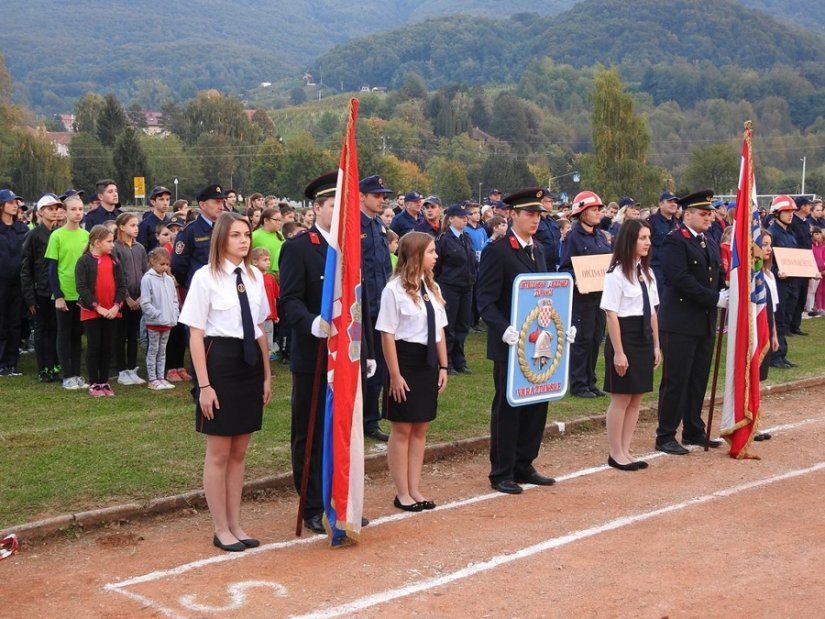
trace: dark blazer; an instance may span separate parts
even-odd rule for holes
[[[194,221],[188,224],[177,234],[174,244],[174,249],[171,259],[171,271],[180,286],[188,288],[195,271],[208,263],[212,232],[214,224],[210,225],[201,215]]]
[[[315,373],[317,356],[322,340],[311,334],[312,321],[321,313],[325,268],[328,244],[322,235],[314,225],[308,232],[288,240],[282,246],[279,258],[280,294],[278,304],[281,321],[291,332],[290,370],[294,373]],[[372,320],[364,287],[367,283],[362,281],[362,359],[374,358]],[[326,372],[326,355],[322,354],[321,371]]]
[[[705,234],[705,248],[701,248],[701,242],[684,226],[665,237],[661,252],[661,262],[665,285],[660,292],[659,326],[661,330],[692,336],[714,336],[717,318],[717,305],[720,290],[724,287],[724,274],[719,247],[709,235]]]
[[[97,278],[97,259],[89,252],[85,252],[78,260],[75,269],[76,286],[79,297],[78,304],[88,310],[94,310],[98,305],[98,301],[93,291]],[[114,254],[112,254],[113,268],[116,289],[114,302],[122,305],[125,301],[128,293],[125,275],[121,266]]]
[[[24,240],[22,248],[22,258],[20,276],[22,288],[22,295],[27,306],[37,305],[36,296],[50,297],[52,293],[49,280],[48,265],[45,254],[51,232],[45,225],[41,224],[28,233]]]
[[[455,289],[468,291],[472,288],[476,277],[476,266],[475,251],[471,237],[462,231],[462,238],[457,237],[449,227],[439,236],[435,244],[438,257],[434,271],[435,280],[442,286],[449,286]]]
[[[510,229],[506,235],[488,245],[482,253],[476,289],[477,306],[481,315],[488,327],[487,356],[490,360],[506,362],[508,358],[508,347],[501,339],[504,332],[511,323],[512,288],[515,277],[522,273],[537,273],[546,271],[545,257],[541,245],[533,242],[535,261],[531,260]]]

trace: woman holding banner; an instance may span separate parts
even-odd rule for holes
[[[614,243],[614,249],[609,269],[606,273],[600,308],[605,311],[609,335],[604,349],[605,365],[604,389],[611,394],[611,401],[607,411],[606,419],[609,448],[608,464],[614,468],[625,471],[633,471],[649,467],[646,461],[634,461],[629,451],[643,394],[653,390],[653,371],[661,361],[656,310],[659,303],[656,281],[650,266],[651,234],[653,229],[646,221],[633,219],[623,222]]]

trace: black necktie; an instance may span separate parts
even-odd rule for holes
[[[641,286],[643,299],[643,335],[646,341],[650,341],[652,335],[651,320],[651,307],[646,283],[642,271],[640,263],[637,267],[637,278]]]
[[[525,250],[527,253],[531,261],[535,261],[533,250],[533,245],[531,244],[527,244],[529,245],[525,245]]]
[[[429,367],[437,367],[438,363],[436,350],[435,317],[434,308],[428,294],[427,290],[423,281],[421,282],[421,295],[426,307],[427,319],[427,363]]]
[[[254,366],[259,358],[261,358],[261,352],[255,341],[255,330],[248,298],[245,286],[242,280],[242,270],[238,266],[234,271],[236,275],[236,286],[240,303],[243,328],[243,338],[244,360],[247,365]]]

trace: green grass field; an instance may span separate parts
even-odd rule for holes
[[[194,430],[194,411],[188,385],[179,384],[175,391],[155,392],[141,386],[114,386],[116,398],[91,399],[85,392],[65,392],[58,383],[42,385],[36,382],[34,354],[23,355],[20,366],[24,377],[0,377],[0,529],[41,518],[136,500],[144,500],[199,488],[205,439]],[[438,419],[432,425],[428,441],[433,443],[486,435],[493,389],[491,363],[484,358],[486,334],[471,334],[466,345],[473,375],[452,376],[440,404]],[[248,457],[248,479],[289,471],[290,374],[285,366],[273,363],[273,398],[265,413],[263,429],[253,439]],[[825,364],[825,319],[804,321],[803,327],[812,336],[791,338],[789,358],[800,366],[790,370],[772,370],[768,385],[820,374]],[[608,399],[585,400],[569,397],[550,405],[550,420],[565,420],[604,412]],[[648,403],[656,401],[654,392],[646,397]],[[601,360],[597,373],[603,375]]]

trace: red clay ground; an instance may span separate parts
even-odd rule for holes
[[[763,427],[776,427],[773,440],[754,446],[762,461],[733,461],[720,449],[677,457],[651,454],[653,427],[647,423],[637,430],[636,452],[651,458],[649,470],[628,473],[607,469],[604,432],[569,436],[544,443],[538,468],[560,480],[553,488],[531,488],[516,498],[492,492],[486,482],[487,454],[429,464],[424,472],[431,498],[440,503],[436,511],[417,514],[400,513],[390,506],[393,494],[387,473],[368,479],[366,513],[373,521],[356,547],[330,551],[320,535],[294,539],[295,497],[286,495],[244,505],[246,528],[266,544],[259,549],[233,555],[212,548],[210,523],[207,513],[187,513],[95,531],[75,540],[60,539],[25,545],[19,554],[0,563],[2,617],[232,617],[347,616],[556,617],[560,616],[667,617],[731,616],[774,617],[820,616],[825,598],[825,576],[820,568],[825,535],[820,514],[825,483],[825,413],[819,405],[825,386],[765,399]]]

